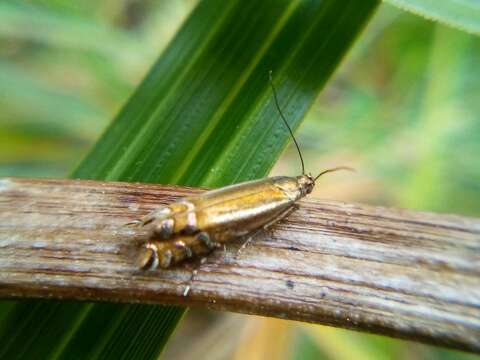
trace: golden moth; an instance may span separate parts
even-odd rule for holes
[[[215,249],[232,240],[250,235],[280,220],[294,209],[294,204],[300,199],[311,193],[315,185],[315,181],[325,173],[348,168],[342,167],[326,170],[315,177],[305,174],[304,161],[298,144],[289,125],[280,108],[270,72],[270,80],[276,107],[294,142],[298,152],[302,168],[302,175],[294,177],[279,176],[236,184],[213,190],[194,196],[183,198],[169,205],[155,210],[133,223],[149,227],[148,240],[142,247],[138,259],[139,268],[146,270],[153,270],[159,268],[166,268],[190,258],[206,255]],[[183,295],[187,295],[190,288],[188,285]]]

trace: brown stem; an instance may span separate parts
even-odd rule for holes
[[[193,305],[238,312],[271,316],[332,325],[472,351],[480,353],[480,220],[456,216],[416,212],[329,201],[309,200],[300,202],[298,209],[271,229],[259,235],[237,256],[238,242],[231,245],[226,252],[216,251],[201,265],[187,297],[182,296],[190,277],[192,264],[184,264],[173,269],[150,272],[141,271],[135,265],[137,244],[146,236],[141,230],[123,225],[158,206],[202,190],[180,187],[109,182],[25,179],[0,179],[0,296],[5,298],[31,297]]]

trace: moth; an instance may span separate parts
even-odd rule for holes
[[[148,227],[148,240],[143,244],[138,257],[138,266],[144,270],[154,270],[158,268],[168,268],[187,259],[203,256],[231,241],[243,237],[247,237],[279,221],[292,211],[296,202],[312,192],[317,179],[324,174],[342,169],[351,169],[346,167],[340,167],[323,171],[315,177],[305,173],[304,162],[300,148],[286,119],[281,110],[270,72],[270,82],[276,107],[294,142],[301,162],[302,174],[294,177],[280,176],[245,182],[224,187],[181,199],[164,207],[160,207],[132,223]],[[188,295],[190,287],[188,285],[183,295]]]

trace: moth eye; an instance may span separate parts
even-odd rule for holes
[[[154,234],[158,236],[161,239],[166,239],[170,237],[173,233],[174,224],[174,220],[172,219],[166,219],[162,221],[161,220],[160,224],[156,225],[154,229]]]

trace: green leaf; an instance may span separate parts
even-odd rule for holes
[[[312,0],[308,1],[274,0],[258,2],[207,0],[200,3],[121,112],[74,174],[75,178],[101,179],[217,186],[265,176],[290,139],[276,112],[268,82],[268,71],[272,70],[282,106],[292,126],[296,128],[341,59],[378,5],[378,0],[358,1]],[[18,303],[12,310],[11,305],[0,328],[0,357],[18,358],[156,358],[184,311],[176,307],[145,305],[89,304],[29,301]]]
[[[468,32],[476,34],[480,34],[480,2],[477,0],[416,0],[384,0],[398,7],[429,19],[435,20]]]

